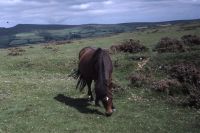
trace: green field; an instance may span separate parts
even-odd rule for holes
[[[182,30],[184,27],[189,28],[200,23],[189,25],[179,25],[164,27],[159,27],[156,29],[149,29],[141,30],[129,33],[124,33],[107,37],[101,37],[77,40],[63,45],[49,45],[47,49],[43,44],[31,46],[20,47],[26,50],[20,56],[8,56],[9,49],[0,49],[0,133],[60,133],[67,132],[72,133],[76,132],[87,133],[100,133],[104,132],[117,133],[146,133],[200,133],[200,111],[194,108],[185,107],[169,102],[170,97],[165,93],[158,93],[151,90],[149,86],[136,87],[131,85],[127,78],[132,73],[137,72],[137,61],[130,60],[131,57],[142,55],[150,56],[150,61],[149,65],[154,65],[151,67],[157,67],[159,64],[178,61],[180,59],[194,59],[199,65],[200,53],[200,49],[190,53],[170,54],[162,54],[161,56],[154,52],[152,50],[160,39],[167,36],[176,38],[180,38],[182,35],[189,34],[200,35],[200,27],[184,30]],[[68,77],[72,70],[77,67],[78,51],[85,46],[93,46],[97,47],[108,48],[112,45],[118,44],[122,41],[131,38],[139,40],[150,50],[146,52],[136,54],[120,53],[112,54],[111,56],[113,61],[119,60],[119,67],[114,68],[113,79],[120,85],[122,89],[114,93],[114,103],[117,109],[110,118],[104,115],[105,111],[103,107],[95,107],[93,103],[88,103],[86,92],[80,92],[75,89],[76,81],[72,78]],[[18,34],[17,37],[31,37],[32,33],[28,34]],[[158,78],[166,76],[162,72],[158,71]]]

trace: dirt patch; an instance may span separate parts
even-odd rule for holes
[[[174,39],[167,37],[163,37],[165,38],[161,38],[161,39],[156,46],[154,50],[155,51],[159,52],[157,53],[172,52],[183,52],[188,51],[187,47],[185,46],[183,42],[176,39]]]
[[[189,46],[200,45],[200,37],[196,35],[185,35],[180,38],[183,40],[184,44]]]
[[[128,39],[130,40],[126,40],[121,43],[122,44],[116,45],[112,45],[110,48],[111,51],[115,53],[118,52],[123,52],[136,53],[144,51],[145,51],[148,49],[142,44],[141,43],[139,40]]]

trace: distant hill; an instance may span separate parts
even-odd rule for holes
[[[158,26],[166,26],[178,24],[185,24],[189,23],[200,22],[200,18],[195,20],[179,20],[175,21],[157,22],[137,22],[131,23],[109,24],[95,24],[73,25],[49,25],[27,24],[20,24],[10,28],[4,28],[0,27],[0,48],[4,48],[29,44],[33,44],[52,41],[70,40],[84,38],[103,36],[120,33],[127,32],[131,32],[135,30],[139,30],[145,28],[154,28]]]
[[[15,26],[10,28],[0,28],[0,35],[6,35],[19,33],[24,32],[30,32],[36,30],[56,30],[63,29],[72,28],[76,26],[70,25],[46,25],[30,24],[19,24]]]

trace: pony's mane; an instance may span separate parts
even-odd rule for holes
[[[94,67],[98,69],[99,70],[96,70],[98,74],[98,75],[95,88],[96,94],[98,94],[98,97],[101,99],[105,97],[106,95],[107,89],[106,91],[107,85],[105,77],[105,73],[104,58],[105,54],[104,53],[105,51],[100,48],[98,48],[95,53],[94,55],[95,65],[98,65]]]

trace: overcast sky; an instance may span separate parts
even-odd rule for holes
[[[17,24],[76,24],[99,23],[113,23],[136,22],[150,22],[172,20],[189,19],[193,19],[200,18],[200,0],[0,0],[0,27],[8,27],[13,26]]]

